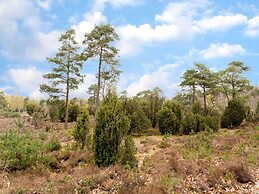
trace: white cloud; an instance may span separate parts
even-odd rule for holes
[[[96,24],[100,24],[106,22],[107,20],[107,18],[101,13],[103,12],[96,11],[94,12],[90,12],[85,14],[83,20],[78,23],[79,24],[73,25],[72,24],[71,28],[75,29],[77,35],[76,38],[78,42],[78,43],[82,43],[82,42],[84,39],[84,34],[87,33],[91,32],[91,31],[94,27]]]
[[[43,83],[44,83],[43,72],[39,71],[36,67],[29,67],[27,68],[13,68],[8,70],[8,75],[11,82],[15,84],[18,91],[26,92],[30,98],[41,98],[45,96],[45,95],[39,92],[39,85]]]
[[[118,27],[117,30],[120,37],[120,41],[118,44],[118,46],[120,50],[120,54],[121,56],[132,55],[136,54],[140,51],[143,46],[153,43],[160,42],[165,42],[169,40],[177,40],[191,36],[191,31],[188,31],[184,30],[185,26],[185,24],[181,25],[167,24],[158,25],[153,28],[152,26],[148,24],[144,24],[139,26],[131,25],[127,25]]]
[[[58,30],[52,31],[48,30],[49,24],[45,21],[43,22],[40,17],[38,8],[36,6],[31,0],[0,0],[0,42],[0,53],[8,58],[14,59],[43,60],[53,52],[57,47],[57,38]]]
[[[248,26],[246,30],[246,35],[247,35],[251,37],[255,37],[259,36],[259,16],[257,16],[253,18],[248,21]]]
[[[234,15],[230,14],[231,15],[220,15],[208,18],[205,18],[195,22],[197,26],[199,31],[204,32],[205,32],[208,30],[215,30],[217,31],[226,30],[235,26],[236,26],[248,23],[247,22],[247,17],[243,15],[239,14]]]
[[[58,38],[60,35],[60,31],[52,31],[48,33],[43,33],[39,32],[34,35],[33,39],[33,43],[32,45],[28,45],[25,50],[24,53],[25,58],[26,58],[39,61],[44,60],[47,58],[45,57],[50,57],[53,52],[57,51],[57,50],[60,45],[58,39]]]
[[[177,83],[173,83],[172,79],[172,75],[174,74],[176,69],[178,66],[178,64],[169,64],[162,66],[157,70],[151,73],[143,75],[138,79],[130,84],[127,88],[127,93],[128,91],[129,96],[133,96],[137,94],[139,92],[145,90],[152,89],[155,87],[160,87],[166,96],[170,96],[176,92],[178,88],[177,89],[178,84]]]
[[[49,11],[51,7],[51,0],[38,0],[37,2],[38,6],[47,11]]]
[[[128,6],[133,6],[138,4],[142,2],[144,0],[94,0],[94,5],[93,9],[95,10],[102,11],[104,8],[106,3],[108,3],[115,7],[127,6],[130,5]]]
[[[184,21],[191,20],[193,16],[195,16],[200,9],[204,9],[209,3],[208,4],[208,0],[191,0],[193,1],[187,0],[189,1],[174,2],[170,2],[167,6],[166,8],[161,15],[156,15],[155,20],[158,21],[172,24],[173,23],[180,23]]]
[[[230,57],[237,54],[244,54],[246,51],[241,45],[237,44],[229,45],[231,44],[222,43],[224,44],[210,44],[209,48],[205,49],[200,51],[200,55],[205,59],[212,59],[222,57]]]

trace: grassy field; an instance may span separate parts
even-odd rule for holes
[[[134,139],[137,150],[138,167],[133,170],[119,164],[106,168],[99,168],[94,165],[93,158],[89,144],[87,149],[81,151],[77,149],[71,135],[71,130],[65,131],[49,127],[41,129],[30,129],[30,138],[39,140],[48,148],[42,154],[51,158],[41,164],[22,170],[2,170],[0,177],[0,193],[81,193],[120,193],[124,194],[131,193],[208,193],[259,193],[259,125],[253,124],[248,124],[239,129],[231,130],[221,129],[218,133],[211,134],[207,132],[202,132],[196,135],[184,136],[172,136],[150,135],[134,137]],[[55,144],[55,139],[62,144],[60,148]],[[21,128],[17,133],[21,134],[26,132]],[[0,124],[6,127],[13,123],[8,121],[7,125]],[[3,135],[6,128],[2,128],[1,132]]]

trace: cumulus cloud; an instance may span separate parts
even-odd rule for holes
[[[232,44],[232,45],[225,43],[221,44],[210,44],[209,48],[205,49],[200,51],[200,55],[205,59],[211,59],[223,57],[230,57],[237,54],[244,54],[246,51],[241,45],[237,44]]]
[[[47,11],[49,11],[51,7],[51,0],[38,0],[37,3],[38,6]]]
[[[199,31],[204,32],[208,31],[209,30],[215,30],[217,31],[226,30],[235,26],[236,26],[248,23],[247,22],[247,17],[241,14],[237,14],[235,15],[229,14],[231,15],[220,15],[208,18],[205,18],[195,22],[197,26]]]
[[[39,15],[39,11],[35,4],[30,0],[19,0],[19,2],[15,0],[2,0],[0,3],[0,43],[0,53],[8,58],[15,59],[43,60],[57,48],[58,41],[57,36],[60,32],[57,30],[48,30],[49,22],[42,21]],[[51,1],[45,1],[48,3]],[[40,1],[43,3],[44,1]]]
[[[84,39],[84,34],[87,33],[91,32],[95,25],[99,24],[104,23],[108,20],[107,19],[102,13],[103,12],[97,11],[93,11],[95,12],[89,12],[85,14],[83,20],[81,21],[77,24],[72,25],[71,28],[75,29],[77,35],[76,38],[79,43],[83,43],[82,42]]]
[[[199,14],[205,10],[210,4],[208,0],[185,0],[187,1],[174,2],[170,2],[162,13],[155,16],[155,21],[159,23],[153,26],[149,24],[143,24],[138,26],[130,24],[125,25],[117,27],[118,33],[120,37],[119,47],[121,51],[121,56],[126,56],[135,55],[139,53],[144,47],[152,44],[161,43],[174,40],[186,40],[191,39],[196,35],[203,33],[223,31],[238,26],[247,24],[247,17],[241,14],[236,14],[228,13],[224,15],[208,16],[207,14],[206,16]],[[255,33],[256,29],[251,27],[250,34]],[[256,26],[255,21],[251,22],[251,26]],[[197,16],[202,16],[201,19]]]
[[[142,2],[144,0],[94,0],[94,5],[93,9],[95,10],[102,11],[104,8],[106,3],[108,3],[115,7],[127,6],[130,5],[128,6],[133,6],[138,4]]]
[[[250,36],[251,37],[255,37],[259,36],[259,16],[255,16],[257,17],[254,17],[248,21],[248,25],[246,31],[246,35]]]
[[[177,67],[178,67],[178,64],[169,64],[162,66],[157,70],[151,73],[147,74],[145,74],[138,79],[131,83],[126,89],[129,95],[129,96],[133,96],[137,94],[139,92],[145,90],[152,89],[155,87],[160,87],[166,96],[170,96],[176,92],[178,88],[178,84],[177,83],[173,83],[172,76],[175,72]]]
[[[28,96],[32,98],[40,98],[44,97],[44,94],[41,94],[39,91],[39,84],[43,83],[44,81],[43,76],[43,72],[39,71],[36,67],[29,67],[25,68],[12,68],[8,70],[8,76],[11,82],[15,84],[18,91],[28,93]]]

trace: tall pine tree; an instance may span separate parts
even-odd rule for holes
[[[105,87],[109,86],[115,82],[116,82],[118,77],[121,72],[118,69],[119,63],[118,58],[118,54],[119,50],[114,46],[114,42],[118,40],[119,38],[114,29],[110,24],[104,24],[102,25],[96,25],[94,29],[89,33],[85,34],[85,40],[82,42],[87,46],[84,50],[84,55],[85,59],[89,59],[89,58],[98,60],[97,84],[96,99],[96,107],[98,108],[100,101],[100,93],[102,92],[104,96]]]
[[[65,97],[65,129],[69,128],[68,127],[68,105],[70,90],[77,89],[79,84],[79,83],[83,81],[83,76],[79,73],[82,68],[82,58],[78,51],[79,51],[78,43],[75,40],[75,30],[70,29],[60,36],[59,41],[61,42],[61,46],[55,56],[51,58],[47,58],[48,62],[53,64],[52,71],[51,73],[46,73],[43,77],[49,81],[49,84],[42,84],[39,91],[48,93],[51,98]]]

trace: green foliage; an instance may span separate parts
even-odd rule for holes
[[[162,92],[160,88],[157,87],[152,90],[146,90],[139,93],[137,95],[134,99],[137,100],[145,114],[151,122],[152,127],[155,128],[157,124],[157,120],[156,115],[159,110],[160,110],[165,99],[161,96]]]
[[[177,117],[176,114],[169,109],[167,108],[162,108],[157,114],[157,118],[159,130],[162,135],[169,134],[175,134],[179,132],[180,124],[180,122]]]
[[[161,134],[175,134],[179,132],[181,120],[182,120],[182,109],[180,104],[176,102],[167,100],[169,101],[164,102],[162,109],[157,113],[157,118],[159,130]]]
[[[80,113],[81,112],[80,107],[78,104],[74,103],[72,104],[70,104],[68,108],[68,115],[69,113],[68,117],[68,121],[71,122],[77,121],[77,118]]]
[[[0,169],[17,170],[25,169],[29,167],[36,166],[36,165],[40,158],[40,154],[42,150],[43,145],[41,141],[32,139],[28,133],[23,134],[19,134],[12,132],[7,132],[5,133],[0,135]]]
[[[27,112],[31,117],[32,115],[35,111],[35,109],[37,105],[35,102],[31,101],[30,101],[26,103],[26,108]]]
[[[140,134],[141,132],[145,132],[150,126],[151,128],[151,123],[150,121],[145,114],[142,109],[138,109],[136,110],[135,110],[131,117],[130,129],[130,133],[135,133]]]
[[[51,58],[48,58],[49,63],[52,63],[54,66],[51,73],[46,73],[43,77],[49,81],[49,84],[44,84],[40,85],[40,91],[48,93],[51,98],[57,98],[62,96],[65,97],[65,129],[67,129],[68,115],[68,103],[70,90],[77,89],[79,84],[83,81],[83,75],[80,74],[80,70],[81,70],[83,66],[82,61],[83,60],[81,54],[78,53],[79,51],[78,43],[75,40],[75,30],[69,29],[64,33],[60,35],[59,41],[61,42],[61,46],[55,56]]]
[[[194,134],[202,131],[206,131],[217,132],[219,128],[220,122],[220,121],[219,117],[215,116],[205,116],[198,114],[194,114],[191,112],[187,112],[182,122],[181,130],[180,131],[184,134]]]
[[[42,158],[41,160],[42,164],[43,164],[47,167],[53,170],[58,169],[59,167],[59,165],[57,159],[52,156],[48,155],[47,155],[43,157]]]
[[[166,101],[165,101],[163,105],[163,108],[166,108],[172,111],[176,116],[179,121],[179,123],[182,119],[182,108],[180,104],[174,101],[170,100]]]
[[[86,110],[84,109],[77,119],[77,122],[72,134],[75,140],[81,148],[82,150],[85,147],[87,135],[88,134],[90,129],[89,126],[89,114],[87,108]]]
[[[50,118],[52,122],[59,121],[64,122],[65,120],[65,102],[64,100],[60,100],[56,99],[55,100],[49,99],[47,105],[48,105],[49,115]]]
[[[220,72],[219,73],[220,83],[219,81],[221,93],[222,91],[222,94],[223,92],[229,101],[230,97],[234,98],[238,96],[241,93],[251,88],[249,81],[242,75],[250,69],[242,63],[244,62],[236,61],[232,61],[234,62],[229,63],[228,67],[224,70]]]
[[[60,143],[56,138],[52,138],[46,145],[46,150],[50,152],[57,151],[61,149],[61,144]]]
[[[222,116],[221,121],[221,127],[225,128],[229,128],[236,127],[240,126],[244,119],[245,119],[246,115],[245,107],[243,103],[242,103],[240,99],[234,99],[230,101],[229,101],[228,105],[225,110]]]
[[[118,161],[119,151],[121,144],[122,139],[124,135],[128,130],[130,126],[129,120],[124,113],[122,104],[114,93],[109,93],[103,100],[98,110],[96,118],[96,124],[94,134],[94,155],[95,163],[99,166],[108,166]]]
[[[136,149],[133,139],[129,134],[127,137],[126,135],[125,142],[123,152],[122,164],[130,167],[133,168],[137,166],[137,160],[135,154],[136,156]]]
[[[90,58],[94,59],[98,58],[98,66],[97,81],[98,79],[96,94],[96,100],[97,108],[99,105],[101,88],[104,93],[106,89],[110,89],[112,85],[116,82],[121,71],[118,70],[119,63],[118,56],[119,50],[114,46],[114,42],[118,40],[119,38],[114,28],[109,24],[102,24],[100,25],[96,25],[93,30],[89,33],[85,33],[85,39],[82,43],[86,46],[83,52],[84,59],[88,59]]]
[[[204,112],[204,111],[200,103],[201,102],[196,102],[192,105],[191,109],[193,114],[203,114]]]

